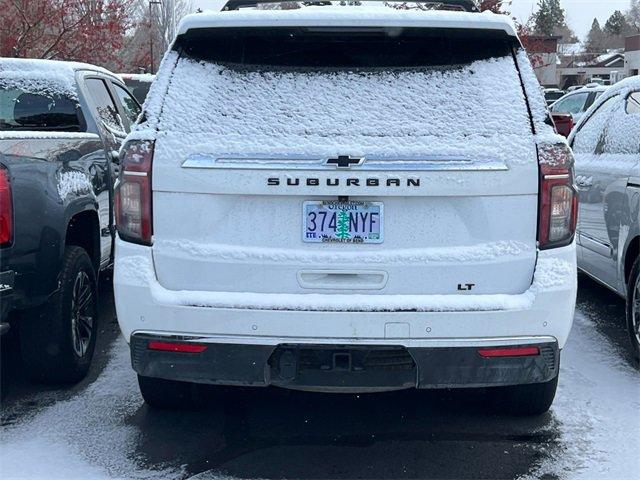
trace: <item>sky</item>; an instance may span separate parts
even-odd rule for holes
[[[584,40],[592,24],[594,18],[598,18],[602,26],[615,10],[625,11],[630,6],[630,0],[561,0],[561,5],[565,9],[567,16],[567,22],[581,40]],[[518,21],[525,22],[536,8],[538,0],[513,0],[510,9],[513,15]],[[221,4],[225,4],[223,0],[193,0],[194,8],[211,9],[219,9]]]
[[[564,9],[567,15],[567,22],[581,40],[585,39],[591,27],[594,18],[598,18],[599,22],[603,25],[612,13],[616,10],[624,11],[628,9],[630,4],[630,0],[561,0],[561,5]],[[519,21],[525,22],[536,8],[538,0],[513,0],[510,9],[514,17]]]

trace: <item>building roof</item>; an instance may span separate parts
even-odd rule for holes
[[[575,57],[564,57],[565,63],[564,68],[620,68],[624,67],[624,63],[625,57],[624,52],[619,51],[615,51],[593,57],[591,57],[587,54],[583,54]]]
[[[399,10],[382,4],[355,6],[351,5],[341,6],[337,4],[329,6],[304,6],[298,9],[288,10],[243,9],[235,11],[211,12],[188,15],[179,23],[178,36],[194,29],[234,27],[294,27],[298,26],[335,27],[357,26],[362,27],[402,27],[470,29],[502,31],[510,36],[517,37],[516,29],[511,19],[505,15],[499,15],[488,12],[480,13],[428,10]]]
[[[605,67],[614,66],[614,64],[620,61],[624,62],[624,53],[617,51],[604,54],[597,57],[588,63],[589,66]]]

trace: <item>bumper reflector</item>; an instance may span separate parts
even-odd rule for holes
[[[488,358],[497,357],[513,357],[532,356],[536,356],[540,354],[540,349],[536,346],[532,347],[511,347],[499,348],[483,349],[479,349],[478,352],[480,356]]]
[[[187,353],[200,353],[207,349],[206,345],[197,344],[189,343],[165,342],[161,341],[149,341],[147,348],[150,350],[166,351],[170,352]]]

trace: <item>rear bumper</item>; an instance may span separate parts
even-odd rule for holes
[[[277,386],[286,388],[319,391],[365,392],[415,388],[426,389],[504,386],[547,382],[558,375],[560,353],[556,341],[550,338],[521,339],[519,344],[506,345],[504,340],[478,340],[464,342],[457,346],[442,346],[404,347],[400,345],[377,345],[283,344],[276,345],[258,344],[216,343],[216,339],[197,337],[179,337],[179,341],[206,347],[204,351],[197,353],[188,353],[152,350],[149,344],[154,341],[167,342],[175,341],[177,337],[149,334],[136,334],[131,337],[131,354],[133,369],[142,376],[210,384],[249,386]],[[485,357],[478,353],[492,347],[506,348],[524,346],[539,353],[525,356]],[[471,342],[481,346],[470,346]]]
[[[532,288],[518,295],[466,295],[416,296],[422,307],[432,305],[434,309],[394,309],[395,295],[358,295],[360,303],[388,301],[391,308],[385,311],[332,311],[253,308],[234,303],[237,296],[230,292],[226,306],[207,306],[207,292],[177,292],[165,289],[155,278],[151,248],[117,241],[114,283],[117,316],[123,334],[128,341],[134,333],[148,332],[163,335],[188,335],[215,338],[218,343],[267,344],[299,343],[334,344],[392,344],[408,347],[424,347],[436,342],[450,343],[465,339],[544,337],[554,338],[561,350],[565,344],[572,325],[577,287],[575,245],[540,252]],[[319,297],[331,301],[331,295],[301,295],[287,295],[300,298],[300,302]],[[469,302],[469,309],[458,309],[461,298]]]
[[[422,388],[475,387],[546,382],[557,375],[559,356],[571,329],[577,287],[575,245],[540,252],[532,287],[521,295],[465,296],[474,309],[457,309],[459,296],[439,296],[430,311],[432,297],[417,298],[422,303],[413,310],[357,311],[256,308],[234,303],[235,296],[230,294],[224,307],[212,305],[207,292],[177,292],[166,289],[156,281],[151,248],[117,241],[114,285],[118,320],[123,334],[131,344],[134,369],[143,376],[228,385],[275,385],[292,388],[324,390],[373,391],[415,387]],[[408,370],[380,371],[356,367],[367,351],[378,352],[394,348],[401,349],[414,365]],[[147,350],[148,339],[176,339],[206,344],[208,348],[199,355]],[[478,347],[536,345],[542,354],[533,357],[482,358],[478,353]],[[298,358],[308,356],[306,350],[320,351],[319,369],[300,372]],[[332,355],[346,352],[354,368],[347,371],[332,368]],[[297,375],[280,375],[280,354],[291,349],[289,370]],[[394,295],[371,295],[372,302],[395,301]],[[310,295],[300,295],[301,300],[309,300]],[[450,299],[454,308],[447,310]]]

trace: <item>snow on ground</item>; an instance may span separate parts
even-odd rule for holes
[[[552,410],[560,425],[562,450],[545,461],[538,471],[531,476],[531,480],[540,478],[542,474],[554,474],[563,479],[626,479],[637,478],[640,471],[640,382],[640,374],[624,362],[609,341],[595,330],[595,324],[579,311],[575,315],[573,330],[562,353],[559,389]]]
[[[127,421],[142,405],[133,373],[130,367],[128,349],[123,340],[119,339],[112,349],[110,361],[101,376],[83,392],[69,400],[57,403],[2,429],[0,455],[0,476],[5,480],[22,478],[37,479],[177,478],[185,473],[181,467],[156,465],[154,471],[137,463],[136,448],[142,433]],[[594,323],[578,311],[570,341],[563,353],[560,388],[552,409],[555,423],[560,431],[560,449],[546,449],[547,457],[537,471],[527,478],[558,478],[570,480],[593,479],[635,479],[640,468],[640,415],[640,374],[624,362],[612,344],[595,329]]]
[[[177,470],[164,470],[150,471],[140,468],[132,457],[139,433],[135,427],[127,425],[125,420],[143,405],[137,389],[136,375],[131,368],[128,347],[120,337],[112,349],[110,361],[99,378],[83,392],[70,400],[57,403],[16,424],[1,429],[0,476],[3,480],[18,479],[70,479],[96,480],[118,478],[174,478],[179,475]]]

